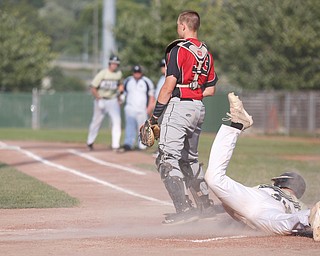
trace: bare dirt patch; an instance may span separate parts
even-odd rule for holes
[[[92,152],[88,152],[82,145],[76,144],[5,141],[10,147],[1,147],[0,152],[0,161],[13,166],[19,170],[64,191],[80,200],[80,206],[73,208],[0,210],[0,249],[1,255],[11,256],[34,255],[134,255],[233,255],[266,255],[272,253],[279,255],[319,255],[320,245],[309,238],[268,236],[249,230],[234,221],[226,214],[219,214],[214,218],[200,221],[186,225],[172,227],[162,226],[161,222],[165,213],[174,211],[157,171],[139,169],[140,165],[151,165],[155,162],[151,156],[141,152],[132,152],[120,154],[100,148]],[[128,171],[133,169],[144,174],[138,174]],[[90,158],[80,157],[81,152]],[[118,165],[126,168],[114,167]]]

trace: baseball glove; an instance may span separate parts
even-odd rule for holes
[[[152,125],[150,120],[146,120],[144,124],[140,127],[140,132],[139,136],[140,136],[141,143],[147,146],[147,147],[151,147],[154,143],[154,141],[158,139],[160,136],[160,128],[158,124],[158,123],[153,124]]]

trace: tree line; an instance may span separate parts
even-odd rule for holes
[[[116,0],[116,22],[114,33],[118,48],[115,54],[119,55],[124,73],[128,74],[132,65],[139,63],[144,67],[147,75],[156,80],[159,74],[159,62],[163,58],[166,46],[177,37],[176,30],[177,15],[183,10],[190,9],[198,11],[201,17],[201,25],[198,38],[206,42],[215,59],[215,66],[221,82],[250,90],[320,90],[320,84],[320,39],[320,1],[316,0],[297,1],[293,0],[271,0],[267,1],[253,0],[200,0],[196,1],[176,0]],[[88,0],[2,0],[0,4],[0,91],[30,91],[31,88],[40,86],[42,78],[49,75],[56,79],[54,85],[57,90],[72,90],[83,89],[84,85],[76,78],[62,79],[64,73],[56,67],[51,67],[52,60],[60,56],[93,56],[94,26],[98,26],[99,36],[99,48],[101,52],[102,18],[103,0],[92,1]],[[94,24],[94,13],[98,9],[99,24]]]

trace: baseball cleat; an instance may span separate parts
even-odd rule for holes
[[[201,211],[199,215],[200,219],[215,218],[217,214],[225,213],[226,212],[222,205],[215,205],[213,204],[208,207],[203,209],[201,209]]]
[[[313,232],[313,239],[316,241],[320,241],[320,201],[313,206],[313,207],[310,212],[309,222],[310,222]]]
[[[94,150],[93,143],[89,144],[87,144],[87,146],[89,150],[89,151],[93,151]]]
[[[132,149],[129,145],[125,144],[124,145],[120,147],[117,151],[118,153],[122,153],[130,151],[132,151]]]
[[[192,208],[184,212],[169,214],[166,216],[164,221],[162,221],[162,224],[169,225],[175,225],[184,224],[197,221],[199,220],[198,210],[196,208]]]
[[[242,102],[239,98],[239,97],[234,94],[234,92],[232,92],[228,94],[228,98],[230,106],[230,113],[226,113],[228,117],[223,119],[223,121],[230,121],[234,123],[239,123],[243,125],[242,130],[244,130],[252,126],[253,122],[252,116],[249,115],[244,108]]]

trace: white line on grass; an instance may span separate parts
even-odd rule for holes
[[[64,171],[68,172],[75,175],[94,182],[113,189],[135,197],[158,203],[164,205],[171,205],[173,204],[165,201],[164,201],[151,197],[143,195],[127,189],[123,188],[120,187],[111,183],[99,179],[81,172],[78,170],[73,169],[59,164],[56,164],[41,157],[29,151],[17,147],[17,148],[12,149],[18,151],[26,155],[31,158],[44,164],[58,169]],[[1,146],[9,146],[6,144],[1,142]]]
[[[129,172],[134,174],[141,175],[146,175],[146,173],[132,168],[126,167],[121,165],[108,162],[104,161],[101,160],[89,155],[73,149],[71,149],[67,150],[71,153],[86,159],[101,165],[118,169]]]

